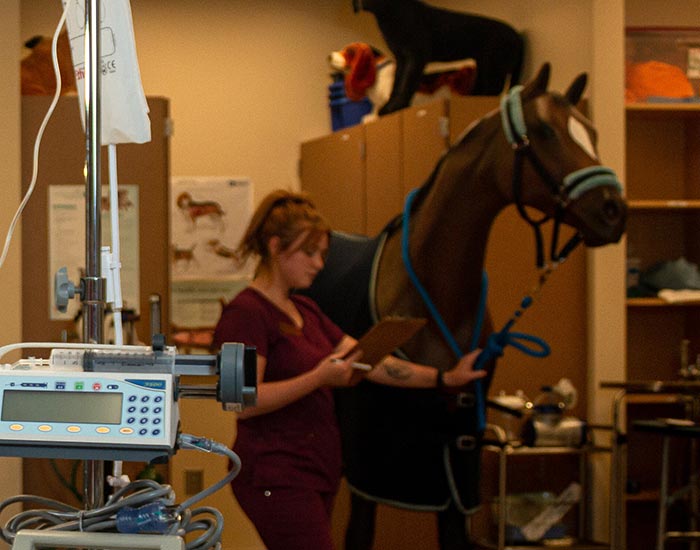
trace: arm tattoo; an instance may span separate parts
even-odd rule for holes
[[[382,366],[389,377],[399,380],[405,380],[411,377],[412,373],[412,369],[410,365],[407,365],[389,360],[384,360]]]

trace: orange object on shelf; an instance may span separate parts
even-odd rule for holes
[[[677,66],[658,61],[648,61],[639,63],[629,63],[626,69],[626,102],[645,102],[651,97],[659,97],[675,99],[688,99],[695,95],[692,85],[682,70]]]

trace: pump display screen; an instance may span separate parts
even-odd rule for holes
[[[1,420],[8,422],[53,422],[95,424],[121,424],[121,419],[123,394],[110,392],[81,392],[59,391],[5,390],[2,402]]]

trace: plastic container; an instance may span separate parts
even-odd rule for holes
[[[528,400],[522,391],[518,390],[515,394],[511,395],[501,392],[492,398],[492,400],[495,406],[489,411],[489,421],[494,424],[502,428],[505,432],[508,441],[514,441],[520,438]]]
[[[566,405],[562,396],[551,386],[542,386],[540,394],[535,399],[533,403],[533,414],[536,419],[547,424],[557,424],[562,418]]]
[[[554,493],[548,492],[534,492],[507,495],[505,501],[505,510],[502,509],[498,498],[493,499],[491,506],[491,511],[494,521],[498,521],[500,514],[504,511],[506,515],[505,532],[507,544],[530,544],[545,541],[549,544],[555,544],[559,546],[572,543],[573,539],[569,537],[569,533],[573,531],[571,523],[573,518],[566,517],[554,522],[548,526],[541,538],[530,540],[526,537],[526,527],[549,509],[558,506],[563,506],[569,509],[575,505],[576,501],[562,503]]]
[[[699,102],[698,91],[700,84],[700,28],[692,27],[627,27],[625,49],[626,57],[626,98],[628,102]]]
[[[359,101],[352,101],[347,98],[345,92],[343,80],[338,80],[329,85],[329,104],[330,108],[332,129],[334,132],[347,127],[353,126],[360,123],[363,117],[371,112],[372,108],[372,104],[366,97]]]

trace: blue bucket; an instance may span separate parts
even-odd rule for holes
[[[346,97],[345,92],[344,83],[336,81],[329,86],[329,103],[331,114],[332,130],[335,131],[358,124],[362,121],[362,117],[371,112],[372,108],[372,104],[367,97],[359,101],[351,101]]]

